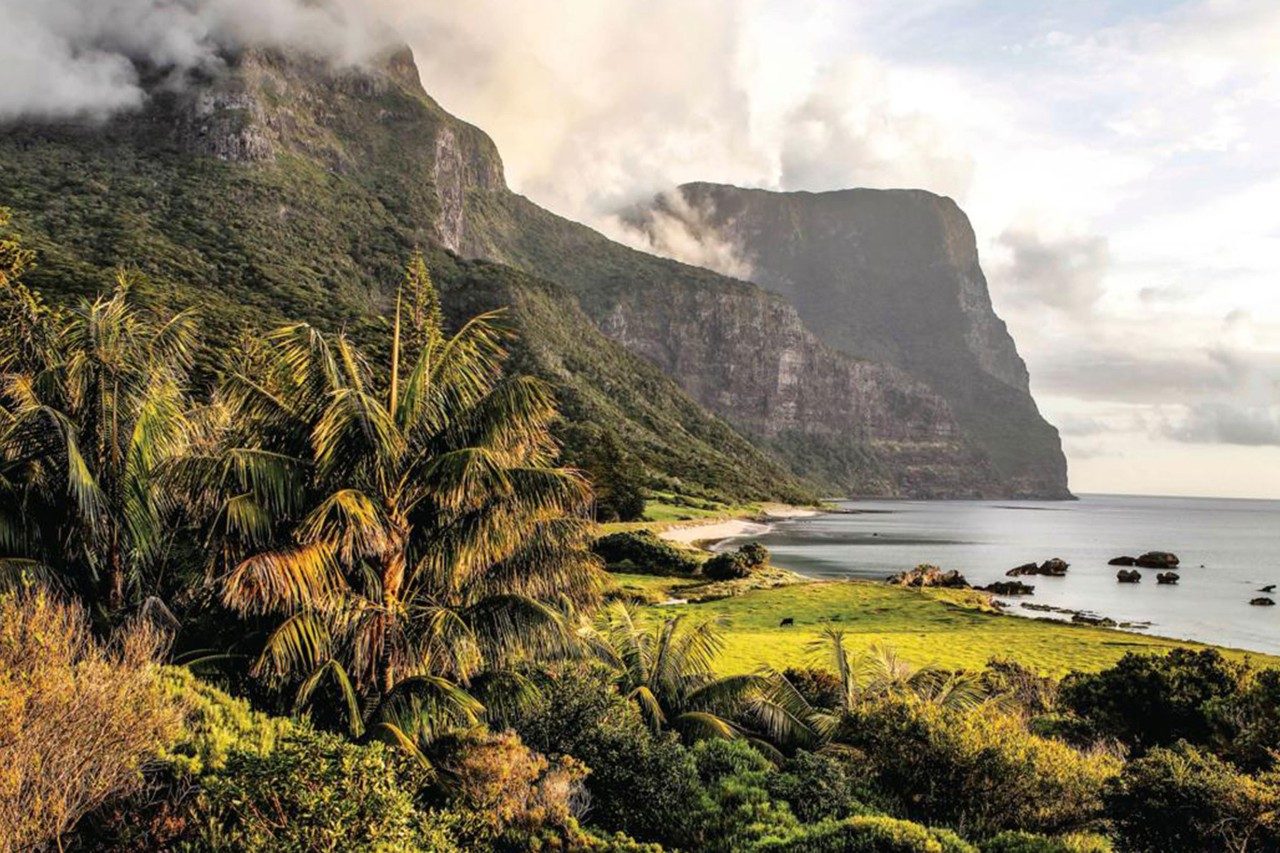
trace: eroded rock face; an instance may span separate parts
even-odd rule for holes
[[[899,586],[918,588],[930,587],[951,588],[969,588],[969,584],[963,575],[956,570],[943,571],[939,567],[927,564],[922,564],[910,570],[897,574],[887,579],[889,583]]]
[[[734,248],[753,281],[786,299],[821,340],[840,352],[893,365],[924,381],[948,401],[967,438],[986,453],[1012,495],[1067,498],[1065,461],[1056,430],[1042,419],[1030,395],[1027,370],[1003,321],[994,313],[968,219],[951,199],[916,190],[852,190],[782,193],[695,182],[678,188],[682,205],[663,195],[648,207],[628,212],[628,220],[662,247],[661,233],[654,223],[680,224],[692,238]]]

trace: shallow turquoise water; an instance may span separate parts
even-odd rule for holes
[[[1280,501],[1104,496],[1088,495],[1075,502],[853,501],[839,504],[861,514],[831,514],[780,522],[769,533],[755,538],[773,550],[776,563],[814,577],[882,577],[924,562],[962,571],[975,586],[1002,579],[1010,567],[1058,556],[1072,564],[1066,578],[1034,577],[1022,579],[1037,586],[1034,596],[1010,600],[1009,613],[1042,618],[1048,615],[1019,608],[1021,600],[1092,612],[1123,622],[1150,622],[1149,633],[1280,654],[1280,607],[1252,607],[1249,602],[1265,584],[1280,584]],[[1171,550],[1181,557],[1179,586],[1157,586],[1154,571],[1145,570],[1140,584],[1119,584],[1108,559],[1123,554],[1135,556],[1147,550]]]

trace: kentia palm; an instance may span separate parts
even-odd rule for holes
[[[668,725],[690,738],[748,736],[764,751],[773,753],[775,745],[807,745],[814,739],[806,720],[793,714],[791,686],[772,672],[719,676],[714,671],[714,661],[723,644],[720,624],[714,620],[691,624],[682,613],[663,619],[641,617],[633,608],[619,603],[609,606],[598,618],[599,654],[616,668],[619,689],[636,703],[644,717],[656,731]]]
[[[185,451],[189,430],[186,384],[193,348],[193,315],[160,316],[140,308],[131,297],[131,278],[120,273],[112,293],[65,310],[50,307],[19,281],[32,256],[8,240],[0,249],[0,547],[6,571],[44,576],[115,615],[146,592],[176,530],[173,503],[162,479],[167,465]],[[0,210],[0,226],[8,219]]]
[[[438,298],[421,257],[412,262],[398,299],[387,361],[368,359],[343,335],[329,337],[304,324],[283,327],[239,354],[218,396],[206,445],[189,466],[213,512],[212,537],[223,602],[245,615],[279,615],[254,670],[270,679],[299,682],[298,702],[304,704],[327,673],[344,692],[353,731],[374,724],[406,741],[430,740],[441,728],[473,722],[484,710],[463,688],[479,673],[508,670],[518,662],[565,650],[574,640],[568,616],[598,597],[601,573],[590,551],[589,485],[578,473],[555,465],[556,448],[549,430],[557,411],[546,387],[534,378],[504,375],[505,334],[493,312],[474,317],[451,337],[444,335]]]

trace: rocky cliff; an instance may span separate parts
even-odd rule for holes
[[[498,153],[487,135],[446,113],[422,90],[407,50],[371,70],[335,69],[317,61],[258,50],[231,59],[225,73],[182,92],[157,91],[146,109],[103,126],[11,128],[0,134],[0,202],[12,204],[46,253],[45,279],[84,293],[115,262],[134,264],[172,286],[156,291],[156,300],[180,302],[194,291],[215,315],[214,330],[228,337],[250,318],[298,314],[333,326],[371,323],[387,304],[387,286],[412,245],[431,245],[516,267],[568,288],[601,332],[670,375],[690,396],[799,473],[835,492],[902,496],[1056,495],[1057,483],[1005,477],[959,423],[948,400],[897,368],[842,352],[819,339],[789,303],[750,284],[626,248],[579,224],[559,218],[506,189]],[[675,451],[690,435],[720,459],[739,454],[757,485],[768,469],[755,450],[697,418],[667,393],[680,417],[661,422],[631,386],[656,387],[612,355],[622,374],[612,377],[594,364],[589,397],[600,407],[612,397],[629,399],[628,426],[691,469],[698,455]],[[583,363],[583,345],[603,351],[611,346],[583,331],[573,359],[562,351],[569,333],[548,334],[560,348],[531,343],[546,368]],[[512,288],[511,299],[527,299],[527,288]],[[544,317],[573,313],[541,310]]]
[[[755,282],[783,297],[826,344],[844,353],[891,364],[924,381],[950,404],[966,436],[992,460],[1000,479],[1015,494],[1066,497],[1066,467],[1056,430],[1041,417],[1029,391],[1027,370],[1006,327],[993,310],[969,220],[951,199],[916,190],[847,190],[819,193],[783,193],[699,183],[678,188],[678,198],[659,196],[652,205],[630,212],[629,220],[659,243],[674,225],[698,239],[733,248]]]

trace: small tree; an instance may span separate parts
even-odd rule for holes
[[[174,505],[162,476],[168,465],[186,449],[190,429],[187,377],[194,351],[195,322],[192,314],[158,315],[140,308],[132,296],[134,279],[119,273],[113,292],[67,310],[51,308],[19,281],[31,258],[10,241],[0,247],[0,559],[9,576],[35,573],[52,579],[115,613],[147,592],[146,583],[162,563],[175,531]]]
[[[507,337],[494,312],[471,318],[454,336],[445,335],[439,299],[421,256],[412,261],[397,300],[387,362],[368,357],[343,335],[329,336],[305,324],[280,328],[235,358],[219,393],[217,422],[187,466],[189,481],[208,508],[213,566],[226,605],[247,616],[266,616],[273,625],[254,672],[271,681],[296,684],[298,704],[306,703],[322,682],[338,686],[355,733],[370,725],[405,745],[475,721],[484,708],[464,689],[481,670],[508,668],[531,657],[564,651],[573,640],[565,614],[596,599],[601,584],[597,560],[590,552],[589,485],[576,472],[555,466],[557,448],[548,430],[557,412],[547,387],[535,378],[504,375]]]

